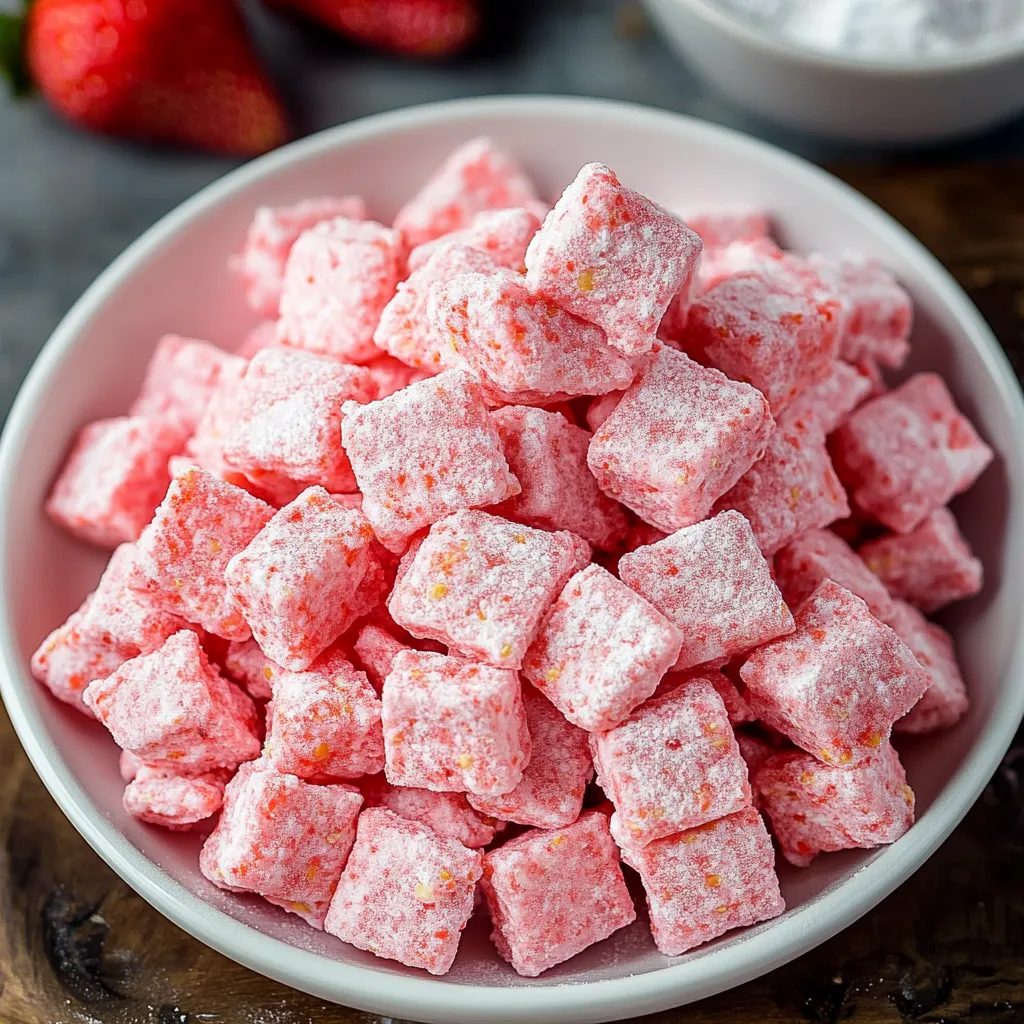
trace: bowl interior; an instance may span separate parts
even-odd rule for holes
[[[35,369],[10,420],[0,465],[3,578],[0,638],[6,660],[5,696],[24,743],[48,785],[77,826],[128,881],[176,921],[233,957],[319,994],[370,1009],[434,1018],[472,1019],[472,985],[505,988],[492,1020],[512,1019],[542,1005],[563,1019],[597,1019],[683,1002],[749,978],[832,934],[894,888],[936,847],[974,799],[1004,749],[1020,716],[1019,623],[1024,577],[1019,571],[1022,537],[1021,404],[1013,376],[980,318],[945,273],[900,229],[864,200],[814,168],[737,135],[681,118],[589,101],[513,100],[440,105],[392,115],[329,132],[257,162],[204,192],[147,235],[104,275],[61,327]],[[677,211],[750,204],[774,211],[785,242],[798,249],[856,249],[881,257],[915,295],[918,313],[910,371],[927,367],[940,371],[999,457],[974,490],[955,504],[965,533],[987,567],[986,591],[950,616],[973,703],[968,717],[950,733],[899,745],[918,801],[919,824],[892,849],[821,857],[806,871],[781,870],[788,914],[674,961],[657,953],[642,921],[536,980],[520,979],[494,954],[482,920],[470,924],[453,971],[440,982],[358,951],[259,901],[221,893],[199,876],[196,859],[201,837],[170,833],[138,823],[122,811],[116,749],[102,728],[52,700],[28,676],[28,658],[41,639],[80,603],[102,569],[102,556],[71,541],[40,514],[41,503],[75,429],[92,418],[124,412],[139,385],[147,359],[160,333],[170,330],[235,346],[253,322],[225,260],[238,246],[254,206],[327,193],[361,192],[376,216],[386,221],[451,148],[468,137],[487,132],[518,156],[552,199],[586,160],[606,161],[630,185]],[[580,982],[618,982],[619,990]]]

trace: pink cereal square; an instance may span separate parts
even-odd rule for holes
[[[701,238],[705,250],[719,248],[735,242],[749,242],[764,238],[770,238],[772,229],[770,215],[764,210],[709,210],[684,217],[687,226]]]
[[[267,711],[268,739],[264,753],[277,771],[307,779],[325,777],[349,779],[377,773],[383,769],[384,759],[381,725],[381,704],[364,673],[358,671],[339,651],[331,650],[303,671],[282,670],[275,679],[272,699]]]
[[[319,484],[330,491],[344,492],[356,489],[351,469],[341,442],[342,404],[349,399],[365,403],[376,397],[377,385],[367,370],[301,351],[281,348],[260,351],[251,361],[233,397],[234,418],[223,445],[224,461],[259,483],[263,476],[284,477],[290,484],[303,485]]]
[[[525,685],[522,695],[532,752],[521,782],[510,792],[498,796],[470,795],[468,801],[476,810],[499,819],[544,828],[558,828],[568,826],[580,816],[587,784],[594,775],[586,732],[571,724],[538,690]]]
[[[418,370],[387,354],[382,354],[366,364],[365,368],[376,384],[376,398],[386,398],[411,384],[424,379],[431,375],[424,371]]]
[[[782,418],[776,431],[769,440],[764,454],[715,505],[715,511],[731,508],[742,513],[749,521],[758,544],[766,556],[770,556],[792,539],[810,530],[824,527],[851,514],[846,493],[832,464],[821,427],[815,421],[787,416]]]
[[[894,597],[910,602],[927,614],[935,612],[954,601],[973,596],[981,590],[983,579],[983,568],[960,533],[955,517],[947,508],[941,507],[930,513],[916,529],[904,534],[891,533],[865,543],[858,549],[869,570],[874,573]]]
[[[527,653],[522,672],[573,724],[591,732],[614,727],[652,694],[663,676],[676,661],[685,635],[656,608],[599,565],[591,564],[570,578],[546,615],[537,637]]]
[[[379,694],[382,690],[385,678],[390,674],[395,657],[403,651],[412,649],[402,643],[386,630],[371,623],[361,628],[353,644],[353,651],[373,687]]]
[[[242,641],[251,635],[238,607],[229,597],[223,577],[229,560],[249,543],[275,513],[272,507],[246,492],[198,468],[190,467],[172,481],[165,497],[136,545],[134,563],[127,581],[131,587],[149,594],[156,605],[226,639]]]
[[[482,849],[492,842],[496,834],[505,827],[505,823],[477,811],[469,802],[464,793],[438,792],[420,788],[388,786],[380,799],[380,805],[402,818],[424,824],[441,836],[456,840],[469,849]]]
[[[113,736],[118,745],[153,766],[202,771],[219,767],[232,767],[259,754],[259,743],[247,719],[254,714],[250,701],[211,666],[194,631],[183,630],[171,636],[157,651],[128,660],[106,679],[92,681],[84,694],[85,703]],[[243,713],[242,702],[249,704]]]
[[[967,690],[959,668],[952,637],[938,625],[927,620],[916,608],[902,601],[895,601],[893,613],[887,622],[913,653],[930,678],[930,685],[922,697],[906,715],[896,721],[893,728],[894,733],[928,733],[952,727],[966,713],[969,705]]]
[[[476,215],[485,210],[519,207],[535,208],[537,195],[533,184],[515,162],[489,138],[479,137],[466,142],[453,151],[421,188],[402,208],[395,217],[393,225],[411,249],[444,235],[469,227]]]
[[[821,381],[806,388],[788,406],[786,416],[791,419],[798,417],[815,421],[826,436],[836,430],[861,403],[870,397],[874,386],[870,377],[863,369],[837,359],[833,365],[830,374]]]
[[[359,618],[373,610],[385,594],[385,575],[373,552],[374,534],[362,513],[339,506],[322,487],[311,487],[275,514],[245,548],[231,559],[224,572],[229,601],[238,606],[263,652],[277,664],[298,672],[306,668]]]
[[[244,764],[226,788],[220,821],[200,852],[200,868],[206,879],[223,888],[256,892],[270,898],[312,905],[331,899],[355,838],[356,822],[363,797],[349,785],[311,785],[292,775],[275,772],[264,758]]]
[[[707,291],[690,307],[683,345],[688,354],[704,365],[715,367],[731,378],[753,385],[765,395],[777,416],[802,390],[827,378],[837,354],[840,319],[840,302],[816,293],[815,289],[781,274],[748,272],[731,276]]]
[[[588,466],[604,492],[632,509],[647,522],[670,533],[707,517],[716,499],[731,488],[762,454],[775,426],[765,398],[752,387],[731,381],[718,371],[704,368],[675,350],[663,348],[642,368],[632,386],[623,395],[617,407],[595,432],[588,453]]]
[[[355,843],[331,902],[324,930],[377,956],[442,975],[450,969],[458,949],[461,932],[473,911],[475,886],[482,869],[482,855],[449,838],[442,837],[427,826],[401,817],[383,808],[369,808],[359,816]]]
[[[392,396],[364,405],[345,403],[341,437],[363,498],[363,511],[381,542],[390,550],[401,554],[413,534],[460,509],[496,504],[519,491],[519,483],[510,472],[497,431],[487,409],[480,387],[469,375],[455,369],[415,384]]]
[[[399,653],[384,684],[382,713],[387,781],[393,785],[418,787],[436,791],[467,792],[485,795],[508,793],[520,784],[531,754],[531,743],[521,696],[521,685],[515,672],[429,652],[408,651]]]
[[[787,603],[793,608],[799,608],[825,579],[830,579],[863,600],[876,618],[886,622],[892,612],[892,600],[886,588],[855,551],[840,537],[831,531],[818,529],[802,534],[776,553],[774,560],[776,581]]]
[[[637,847],[682,830],[693,828],[751,805],[751,795],[746,769],[721,699],[710,680],[692,678],[669,694],[641,705],[616,728],[590,736],[598,782],[616,808],[611,820],[612,832],[621,846]]]
[[[527,281],[531,289],[554,300],[568,311],[605,329],[609,344],[629,355],[650,351],[660,323],[672,299],[696,265],[702,247],[699,237],[678,219],[638,193],[622,185],[610,169],[596,162],[584,166],[556,203],[526,253]]]
[[[782,753],[767,760],[759,767],[753,781],[763,811],[767,816],[784,857],[797,867],[806,867],[818,853],[857,848],[871,848],[894,842],[913,824],[915,799],[895,750],[886,742],[867,760],[852,768],[831,767],[802,752]]]
[[[639,872],[646,892],[652,933],[659,951],[675,957],[738,927],[745,927],[780,915],[785,908],[774,866],[775,856],[771,840],[759,813],[750,807],[707,824],[654,841],[638,851],[628,853],[628,862]]]
[[[468,273],[431,286],[426,312],[435,334],[448,344],[443,359],[450,365],[462,366],[480,379],[489,398],[496,404],[549,404],[569,396],[601,394],[628,386],[635,373],[626,357],[606,343],[604,331],[561,308],[551,300],[531,291],[520,276],[504,270],[493,274]]]
[[[291,205],[274,207],[258,206],[247,232],[242,252],[231,258],[229,266],[241,276],[250,308],[262,316],[277,318],[288,255],[300,234],[321,222],[341,218],[363,220],[367,218],[366,205],[360,196],[347,195],[342,197],[324,196],[305,199]]]
[[[540,225],[540,220],[533,210],[521,207],[482,211],[476,215],[468,226],[418,246],[409,253],[408,264],[409,272],[414,272],[426,263],[439,247],[453,243],[483,251],[498,266],[503,266],[518,272],[525,270],[524,261],[528,245]]]
[[[551,830],[532,829],[484,856],[481,887],[486,897],[493,926],[491,937],[502,957],[522,976],[535,977],[635,921],[636,913],[621,871],[618,852],[609,832],[606,815],[592,810],[567,827]]]
[[[894,390],[859,407],[833,436],[832,449],[837,469],[857,506],[892,530],[903,534],[916,528],[932,512],[972,485],[993,458],[993,451],[980,439],[971,424],[957,409],[942,379],[934,373],[918,373]]]
[[[708,520],[678,531],[664,540],[624,555],[618,564],[621,580],[651,603],[679,629],[683,644],[674,667],[683,669],[715,661],[721,662],[793,630],[793,618],[771,576],[769,565],[759,551],[749,523],[739,512],[723,512]]]
[[[142,765],[126,787],[122,799],[122,805],[127,812],[139,820],[175,831],[189,830],[194,823],[210,818],[221,809],[226,779],[225,772],[212,772],[194,776],[184,776]]]
[[[244,373],[245,360],[204,341],[168,334],[161,338],[149,363],[141,391],[131,407],[130,414],[134,416],[163,416],[181,423],[183,430],[189,432],[195,429],[213,393],[223,380],[237,379]]]
[[[292,247],[287,260],[281,294],[278,336],[280,343],[352,363],[365,363],[380,353],[372,339],[382,311],[393,295],[402,273],[401,241],[396,232],[375,222],[338,218],[320,223],[302,233]]]
[[[182,449],[186,434],[175,420],[160,416],[132,416],[96,421],[83,428],[77,436],[46,502],[46,511],[55,522],[80,539],[101,547],[112,548],[123,542],[135,541],[151,518],[169,483],[168,460]]]
[[[652,696],[659,697],[666,695],[687,682],[690,678],[699,677],[711,682],[724,704],[730,724],[734,727],[755,721],[756,717],[735,683],[722,671],[704,666],[684,672],[671,672],[666,675]]]
[[[894,631],[873,617],[862,600],[829,579],[824,581],[796,614],[796,632],[756,650],[740,669],[750,706],[758,718],[827,764],[852,767],[875,755],[880,745],[886,741],[894,722],[908,712],[929,686],[929,676]]]
[[[624,540],[628,527],[625,509],[601,491],[587,464],[587,454],[591,436],[587,431],[569,422],[559,413],[523,406],[509,406],[496,410],[492,415],[512,474],[519,480],[522,490],[493,509],[496,514],[542,529],[572,531],[596,548],[613,551]]]
[[[274,684],[279,674],[284,670],[264,654],[255,640],[251,639],[242,642],[230,641],[224,660],[224,672],[235,682],[242,686],[254,700],[267,700],[271,698]]]
[[[527,649],[537,634],[543,616],[571,575],[589,561],[590,549],[586,543],[568,532],[547,533],[478,511],[463,511],[434,524],[397,582],[387,605],[393,619],[414,636],[440,641],[462,655],[505,668],[519,669]]]

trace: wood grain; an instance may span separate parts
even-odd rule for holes
[[[0,729],[0,1019],[10,1024],[369,1024],[381,1018],[322,1003],[264,979],[201,946],[154,911],[103,864],[62,816],[29,766],[4,715]],[[928,864],[871,914],[830,942],[771,975],[697,1005],[647,1018],[653,1024],[685,1020],[693,1024],[887,1022],[1019,1024],[1024,1014],[1024,745],[1012,750],[976,807]],[[1024,169],[1020,163],[965,167],[845,167],[836,171],[893,213],[948,266],[989,319],[1021,375],[1024,363]]]

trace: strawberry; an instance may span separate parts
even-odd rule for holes
[[[233,0],[33,0],[25,27],[25,57],[30,74],[51,106],[71,122],[90,129],[124,137],[179,143],[234,155],[256,155],[285,142],[287,131],[285,113],[249,42],[240,13]]]
[[[351,39],[369,46],[407,56],[433,58],[449,56],[466,48],[477,36],[480,26],[480,15],[475,0],[269,0],[275,7],[292,9]]]

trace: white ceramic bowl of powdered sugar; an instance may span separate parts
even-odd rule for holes
[[[885,143],[924,143],[966,135],[1006,121],[1024,111],[1024,0],[645,0],[650,14],[669,42],[698,74],[739,105],[781,124],[842,140]]]

